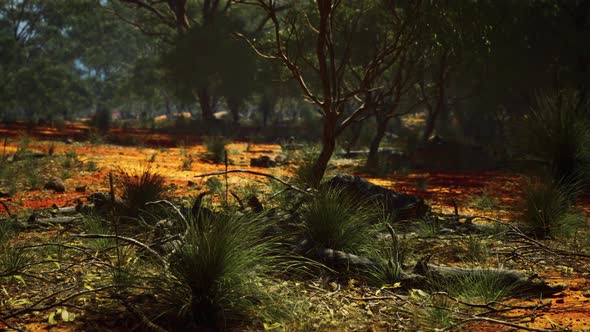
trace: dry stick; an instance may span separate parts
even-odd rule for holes
[[[161,327],[150,320],[141,310],[130,303],[123,302],[123,304],[129,311],[137,316],[145,326],[149,328],[153,331],[160,332],[168,332],[167,330]]]
[[[474,316],[472,318],[466,319],[461,322],[463,323],[471,321],[486,321],[492,323],[503,325],[519,329],[520,330],[534,331],[543,332],[551,332],[555,330],[546,329],[542,329],[531,327],[527,327],[527,326],[500,320],[486,317],[482,317]]]
[[[2,205],[9,216],[10,217],[12,217],[13,216],[8,206],[4,201],[0,200],[0,204]]]
[[[71,236],[82,238],[96,238],[109,239],[122,240],[129,243],[139,246],[146,250],[155,257],[160,260],[163,266],[167,266],[167,261],[159,254],[154,250],[147,245],[135,239],[118,235],[100,234],[74,234]],[[117,243],[117,248],[119,247]]]
[[[109,173],[109,178],[111,205],[111,211],[113,218],[116,238],[115,239],[116,250],[117,260],[117,269],[121,268],[121,261],[119,243],[119,232],[118,228],[119,220],[118,216],[116,215],[115,206],[116,200],[114,188],[113,174],[111,170]]]
[[[91,293],[97,293],[109,289],[114,288],[118,288],[119,286],[114,285],[110,285],[90,290],[84,290],[70,295],[61,300],[45,306],[43,307],[35,307],[36,305],[41,303],[44,300],[56,295],[61,292],[66,290],[57,291],[45,297],[41,300],[35,302],[34,304],[27,307],[16,312],[12,313],[0,318],[5,320],[24,314],[35,311],[44,311],[48,309],[53,308],[64,305],[65,303],[74,298]],[[67,290],[72,288],[68,288]]]
[[[228,162],[228,158],[227,149],[224,149],[224,153],[225,171],[225,201],[227,205],[228,203]]]
[[[231,170],[202,174],[194,176],[196,178],[211,176],[225,175],[231,173],[243,173],[266,177],[274,180],[294,190],[307,195],[311,195],[311,193],[292,185],[285,181],[279,178],[267,173],[258,172],[256,171],[238,169],[236,170]]]
[[[22,329],[19,328],[10,324],[5,320],[1,318],[0,317],[0,322],[5,325],[5,328],[12,330],[13,330],[21,332],[26,332],[26,330]]]

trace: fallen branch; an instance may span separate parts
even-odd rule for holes
[[[135,239],[118,235],[98,234],[73,234],[74,237],[85,238],[92,238],[115,239],[122,240],[129,243],[139,246],[146,250],[155,257],[161,262],[163,266],[167,267],[169,262],[165,259],[159,254],[154,250],[147,245]]]

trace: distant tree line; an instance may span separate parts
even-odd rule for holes
[[[417,113],[424,114],[425,120],[420,133],[414,133],[416,144],[423,144],[435,133],[473,142],[501,145],[512,123],[527,114],[537,95],[568,88],[575,90],[580,106],[588,99],[590,72],[590,2],[578,0],[471,1],[381,0],[354,1],[334,0],[301,1],[245,0],[160,1],[148,0],[0,0],[0,115],[6,120],[21,118],[53,121],[91,113],[108,121],[115,110],[123,117],[149,119],[156,115],[189,112],[199,118],[193,128],[196,133],[205,128],[244,125],[267,127],[282,124],[312,127],[323,145],[313,169],[318,182],[339,140],[352,144],[365,134],[369,153],[368,165],[377,164],[379,147],[387,133],[406,135],[399,126],[400,116]]]

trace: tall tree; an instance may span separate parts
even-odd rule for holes
[[[366,50],[366,55],[361,62],[353,61],[353,50],[359,43],[356,32],[361,31],[372,18],[363,14],[365,11],[378,12],[371,9],[384,5],[379,1],[347,2],[336,0],[318,0],[311,3],[297,3],[290,10],[283,14],[279,13],[280,4],[275,1],[237,1],[240,3],[254,5],[261,9],[268,16],[273,33],[272,49],[265,49],[264,45],[257,45],[253,40],[245,38],[254,49],[258,55],[269,60],[281,62],[298,85],[306,100],[315,105],[323,120],[322,148],[312,170],[312,185],[318,185],[324,174],[335,147],[336,137],[348,126],[367,112],[363,102],[351,113],[345,113],[345,105],[353,100],[363,100],[365,95],[373,86],[373,82],[377,79],[395,62],[401,51],[400,32],[378,31],[378,40]]]

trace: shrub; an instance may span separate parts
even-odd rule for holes
[[[206,214],[201,214],[201,218],[193,218],[187,231],[185,241],[171,257],[170,270],[173,276],[181,285],[171,283],[172,288],[167,289],[169,298],[183,299],[190,302],[184,304],[196,322],[214,323],[217,318],[239,313],[253,303],[248,299],[256,278],[265,275],[275,265],[276,241],[263,236],[269,221],[259,215],[235,215],[219,217],[214,220]],[[188,299],[186,289],[190,295]]]
[[[559,183],[553,182],[548,184],[544,183],[529,183],[525,189],[525,197],[522,209],[523,213],[521,218],[529,232],[538,238],[554,237],[560,235],[567,235],[572,234],[581,223],[581,218],[579,214],[575,212],[572,206],[572,196],[571,187]]]
[[[382,214],[367,202],[352,199],[339,189],[325,188],[320,191],[302,207],[301,216],[305,235],[315,248],[327,248],[355,254],[369,253],[375,242],[378,230],[375,224]]]
[[[164,178],[161,174],[148,167],[135,173],[130,173],[126,171],[120,170],[119,174],[121,190],[121,196],[127,208],[127,212],[129,216],[134,216],[138,214],[140,210],[144,208],[146,203],[162,199],[165,193]]]
[[[588,117],[588,103],[580,105],[578,93],[565,90],[553,95],[539,96],[537,100],[537,104],[526,119],[526,136],[525,141],[527,150],[535,156],[542,159],[550,167],[552,176],[555,181],[562,181],[570,184],[575,183],[581,178],[587,178],[590,170],[590,123]]]
[[[226,155],[226,146],[231,142],[227,138],[223,137],[208,137],[204,142],[207,152],[207,159],[212,161],[215,163],[221,163],[225,161]]]

